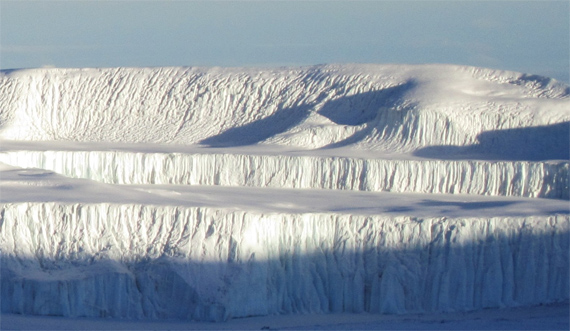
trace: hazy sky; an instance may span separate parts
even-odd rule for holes
[[[50,1],[0,0],[0,67],[4,69],[48,66],[71,67],[148,66],[271,66],[333,63],[452,63],[512,70],[549,76],[568,82],[570,62],[570,1],[301,1]]]

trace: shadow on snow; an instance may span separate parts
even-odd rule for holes
[[[239,258],[240,245],[229,247],[225,262],[201,262],[181,258],[165,251],[159,259],[142,258],[135,261],[119,261],[93,256],[80,259],[50,259],[1,257],[2,313],[151,319],[172,318],[189,320],[220,321],[235,317],[276,314],[345,312],[400,313],[462,311],[486,308],[539,304],[566,301],[569,297],[569,233],[565,231],[538,233],[534,231],[506,231],[484,230],[489,224],[483,222],[475,233],[464,234],[477,239],[468,243],[457,241],[462,222],[431,224],[432,239],[411,238],[390,244],[388,240],[379,240],[375,245],[351,250],[341,238],[333,239],[334,243],[317,245],[317,251],[305,253],[298,247],[284,245],[274,259],[256,260],[254,252],[247,258]],[[465,208],[477,208],[473,204]]]
[[[358,126],[369,123],[375,119],[380,111],[400,103],[407,91],[416,86],[415,82],[411,81],[403,84],[376,91],[372,91],[338,98],[328,101],[321,105],[322,100],[326,98],[326,93],[322,93],[314,102],[300,104],[296,106],[285,108],[279,107],[277,111],[271,115],[239,127],[231,128],[217,135],[204,139],[199,143],[212,147],[225,147],[242,146],[256,144],[290,129],[304,121],[313,110],[337,124],[341,125]],[[337,147],[357,141],[371,131],[366,128],[343,141],[327,147]],[[331,91],[335,89],[335,86],[331,86]]]
[[[414,154],[421,157],[453,160],[470,159],[497,160],[520,161],[565,160],[570,160],[570,121],[556,124],[541,126],[489,131],[484,132],[478,135],[478,143],[467,146],[430,146],[417,150]]]

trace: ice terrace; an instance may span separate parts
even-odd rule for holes
[[[569,300],[569,155],[570,88],[554,80],[511,72],[458,66],[333,65],[312,67],[271,69],[177,68],[45,69],[5,71],[0,75],[0,135],[1,189],[2,312],[46,315],[213,320],[268,314],[345,312],[402,313],[440,311],[465,311],[493,307],[525,306]]]

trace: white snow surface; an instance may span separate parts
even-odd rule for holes
[[[519,144],[526,134],[513,129],[534,127],[538,131],[531,133],[532,139],[550,139],[554,137],[539,131],[542,127],[569,121],[570,87],[548,78],[503,71],[447,65],[326,65],[312,67],[272,69],[182,68],[41,69],[6,71],[0,76],[0,109],[1,137],[12,140],[65,140],[91,142],[136,142],[186,145],[199,143],[212,146],[240,146],[258,143],[284,145],[310,149],[351,145],[367,150],[412,151],[422,147],[443,145],[464,146],[477,143],[479,135],[485,132],[483,142],[487,151],[509,142],[495,140],[505,138]],[[532,152],[543,152],[550,144],[541,144],[542,148]]]
[[[141,68],[12,70],[0,72],[0,190],[1,312],[11,314],[218,321],[255,316],[334,313],[423,314],[464,313],[488,308],[527,307],[545,304],[566,305],[569,299],[570,209],[569,200],[570,87],[554,80],[520,73],[447,65],[326,65],[300,68]],[[344,328],[367,328],[366,324],[347,324]]]
[[[468,312],[395,315],[375,314],[351,314],[347,313],[333,314],[282,315],[262,316],[234,319],[224,323],[192,322],[180,320],[140,320],[81,318],[70,318],[6,314],[0,315],[1,330],[166,330],[332,330],[543,330],[568,330],[570,326],[569,318],[570,314],[568,304],[558,303],[533,307],[501,308]]]

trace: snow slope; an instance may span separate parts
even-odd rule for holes
[[[354,312],[389,313],[460,312],[486,308],[527,306],[568,301],[570,233],[569,187],[570,87],[551,79],[512,72],[444,65],[330,65],[313,67],[272,69],[180,68],[43,69],[4,71],[0,74],[0,225],[2,313],[129,318],[176,318],[208,321],[269,314]]]
[[[554,80],[522,74],[467,67],[436,65],[429,66],[377,65],[328,66],[302,68],[261,69],[181,68],[46,69],[24,70],[3,72],[0,79],[2,137],[13,140],[56,140],[185,144],[201,143],[212,146],[230,146],[263,143],[312,148],[353,145],[368,149],[411,151],[421,147],[442,145],[465,146],[477,143],[477,137],[485,132],[493,136],[515,128],[536,129],[534,139],[555,139],[550,143],[568,142],[544,127],[570,121],[568,110],[570,88]],[[510,131],[509,137],[518,144],[526,132]],[[491,136],[484,150],[492,149],[506,142],[495,142]],[[561,153],[567,159],[568,151],[556,150]],[[568,132],[567,124],[560,131]],[[550,144],[539,144],[549,149]]]

